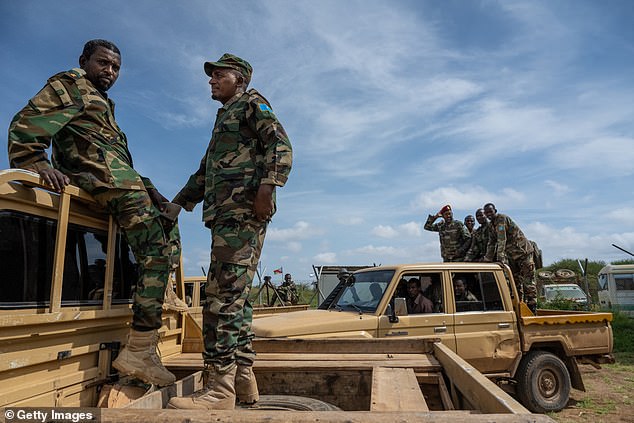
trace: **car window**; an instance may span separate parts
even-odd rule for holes
[[[502,299],[494,272],[456,272],[452,274],[452,282],[454,290],[454,297],[456,305],[456,312],[489,311],[499,311],[504,310]]]

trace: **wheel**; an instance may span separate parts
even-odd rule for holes
[[[317,399],[306,397],[287,395],[260,395],[258,402],[250,406],[240,406],[240,408],[253,409],[301,411],[338,411],[341,409],[334,405]]]
[[[567,405],[569,398],[571,387],[570,375],[563,361],[553,354],[542,351],[531,351],[523,358],[518,368],[515,378],[517,382],[517,395],[521,403],[532,412],[543,413],[554,411],[559,411]]]

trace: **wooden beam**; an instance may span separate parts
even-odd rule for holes
[[[174,410],[166,409],[162,410],[126,409],[103,409],[95,412],[101,413],[96,419],[106,422],[121,423],[137,422],[142,423],[209,423],[213,422],[236,423],[294,423],[298,422],[331,423],[367,423],[406,422],[423,421],[433,423],[445,423],[449,421],[454,423],[489,422],[494,421],[498,423],[555,423],[552,419],[545,415],[528,414],[524,415],[500,415],[472,414],[459,411],[421,412],[380,412],[358,411],[299,411],[243,409],[237,409],[232,411],[198,410]]]
[[[113,286],[114,270],[116,258],[115,251],[116,253],[117,225],[112,215],[109,215],[108,222],[107,249],[107,257],[105,273],[105,280],[103,290],[103,310],[110,310],[112,306],[112,298]]]
[[[51,286],[49,310],[51,313],[60,311],[61,307],[62,286],[64,270],[64,263],[66,252],[66,246],[68,222],[71,197],[65,188],[60,195],[57,222],[57,231],[55,241],[55,247]]]
[[[414,371],[410,368],[397,368],[375,367],[373,370],[372,383],[371,404],[370,411],[429,411],[427,404],[418,384]]]
[[[479,411],[486,413],[499,413],[526,414],[530,412],[508,394],[447,347],[441,343],[434,343],[434,354],[443,366],[443,369],[453,384],[467,400],[471,404],[477,405]]]

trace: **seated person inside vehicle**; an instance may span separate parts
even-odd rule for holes
[[[475,295],[468,290],[466,278],[459,276],[455,276],[453,280],[453,284],[455,297],[456,301],[478,301]]]
[[[417,278],[411,278],[407,283],[408,296],[407,299],[407,306],[408,314],[431,313],[433,312],[433,303],[426,297],[422,294],[421,289],[420,280]]]

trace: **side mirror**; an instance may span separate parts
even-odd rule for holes
[[[400,298],[396,297],[394,301],[395,305],[394,309],[396,317],[397,316],[407,316],[408,314],[406,302],[405,298]]]

